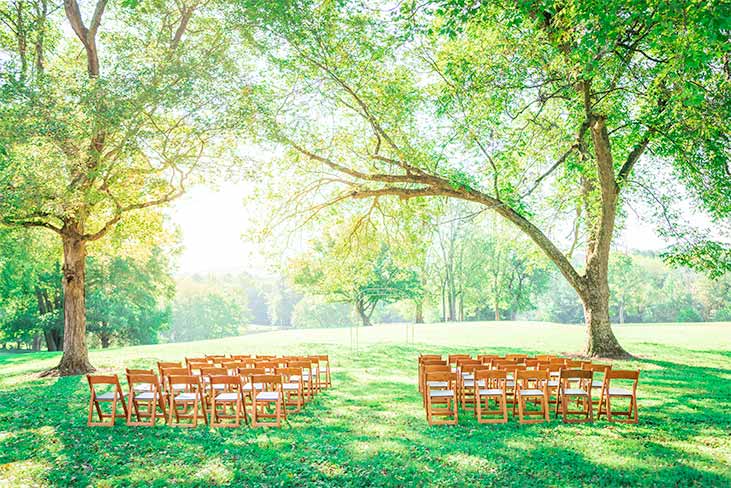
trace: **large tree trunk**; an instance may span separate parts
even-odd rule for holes
[[[579,293],[584,307],[585,320],[587,331],[586,354],[591,357],[620,358],[629,356],[621,346],[613,333],[609,317],[609,290],[607,268],[607,263],[592,261],[585,277],[585,285]],[[602,261],[601,256],[595,256],[595,260]]]
[[[85,292],[85,275],[86,241],[73,236],[65,235],[62,237],[64,257],[62,280],[64,295],[64,316],[65,324],[64,329],[63,356],[55,371],[62,376],[79,375],[94,371],[88,359],[88,351],[86,341]]]

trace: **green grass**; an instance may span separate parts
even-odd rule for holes
[[[135,347],[92,352],[91,360],[100,370],[121,373],[124,367],[151,366],[157,360],[175,360],[191,354],[221,352],[330,353],[336,383],[281,429],[219,429],[129,428],[120,423],[113,429],[85,427],[89,389],[82,378],[38,378],[36,373],[58,362],[57,353],[0,355],[0,486],[132,485],[187,486],[231,485],[266,486],[415,486],[495,485],[500,486],[638,486],[730,486],[731,477],[731,324],[661,325],[625,326],[615,328],[621,342],[639,359],[615,364],[642,370],[639,389],[640,425],[597,423],[590,425],[564,425],[554,420],[548,425],[520,426],[512,420],[506,425],[479,425],[469,413],[462,414],[457,427],[428,427],[416,387],[416,357],[419,352],[485,352],[570,353],[580,350],[584,331],[579,326],[515,323],[417,326],[414,345],[405,345],[405,327],[392,325],[359,330],[359,351],[351,351],[349,329],[269,332],[205,342]]]

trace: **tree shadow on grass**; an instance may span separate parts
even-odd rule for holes
[[[81,378],[35,379],[0,392],[0,466],[32,460],[45,466],[44,481],[52,485],[255,486],[444,486],[467,485],[485,486],[680,485],[728,485],[731,480],[717,459],[690,446],[686,449],[676,446],[675,441],[692,441],[695,436],[720,431],[724,425],[722,405],[704,415],[700,410],[687,415],[674,407],[699,398],[718,403],[728,397],[717,375],[725,371],[650,359],[641,379],[640,426],[599,423],[575,426],[552,422],[546,425],[520,426],[511,418],[509,425],[479,425],[470,412],[460,411],[460,424],[453,427],[428,427],[416,385],[416,359],[420,346],[375,346],[360,353],[339,355],[333,359],[334,388],[319,395],[301,414],[293,415],[283,429],[180,429],[159,425],[153,428],[127,427],[120,422],[112,429],[85,427],[89,389]],[[148,361],[130,359],[124,366],[152,366]],[[453,348],[449,352],[473,352],[463,348]],[[681,387],[689,382],[694,387],[687,391]],[[444,348],[431,348],[444,354]]]

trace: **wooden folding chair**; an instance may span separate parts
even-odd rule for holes
[[[210,364],[211,362],[205,357],[186,357],[185,360],[185,365],[189,368],[191,363],[206,363]]]
[[[418,383],[419,391],[423,393],[423,386],[425,379],[424,375],[424,371],[426,366],[435,365],[447,365],[447,361],[440,359],[429,359],[425,359],[419,362],[418,377]]]
[[[267,374],[266,370],[262,368],[239,368],[239,375],[242,380],[242,390],[246,396],[248,396],[250,403],[253,403],[253,398],[254,386],[251,379],[253,375],[262,375]],[[261,389],[261,386],[258,387]]]
[[[127,426],[154,426],[157,418],[157,410],[161,410],[163,419],[166,417],[166,407],[163,394],[157,376],[153,374],[128,374],[127,379],[129,390],[128,399],[129,407],[127,413]],[[140,389],[143,384],[149,384],[149,390],[144,391]],[[136,418],[135,422],[132,420],[133,412]],[[144,418],[150,419],[147,421],[143,421]]]
[[[330,361],[328,355],[318,355],[319,361],[320,381],[322,388],[330,388],[332,385],[331,376]]]
[[[597,418],[604,414],[606,415],[608,421],[612,421],[638,424],[637,388],[640,374],[639,370],[614,370],[608,369],[605,374]],[[627,411],[622,411],[612,410],[611,400],[622,398],[629,398],[629,405]],[[632,381],[631,389],[623,387],[612,387],[612,380],[627,380]],[[615,419],[614,416],[626,416],[624,420]]]
[[[546,421],[550,421],[549,406],[549,397],[547,385],[549,375],[547,371],[543,370],[516,370],[515,375],[515,402],[517,404],[519,419],[519,423],[523,424],[534,423],[540,423]],[[528,410],[528,400],[536,400],[536,403],[540,405],[540,410],[536,412]],[[535,419],[528,419],[536,416],[540,417]]]
[[[186,391],[189,387],[185,384],[175,384],[170,382],[169,379],[171,375],[182,376],[190,375],[188,368],[182,367],[161,367],[161,387],[167,396],[177,392]]]
[[[261,426],[280,427],[282,419],[286,419],[286,410],[284,407],[284,397],[282,389],[282,377],[278,375],[264,374],[266,375],[252,375],[251,382],[253,386],[252,419],[252,426],[257,427]],[[261,419],[274,419],[269,421]]]
[[[589,370],[565,369],[560,370],[558,393],[556,397],[555,412],[556,418],[560,410],[564,424],[565,423],[593,422],[593,417],[591,393],[591,388],[593,372]],[[569,403],[572,399],[576,400],[581,406],[581,410],[569,410]],[[583,418],[569,418],[568,415],[583,415]]]
[[[445,372],[435,371],[426,371],[426,414],[429,425],[456,425],[458,422],[458,408],[457,386],[458,374],[450,371]],[[438,420],[442,416],[445,420]],[[431,386],[437,384],[441,386]],[[447,385],[443,388],[441,385]]]
[[[491,360],[496,359],[500,359],[500,356],[495,354],[479,354],[476,359],[486,365],[489,365]]]
[[[312,363],[308,360],[301,360],[299,361],[288,361],[288,367],[293,368],[298,368],[301,372],[300,376],[295,375],[289,377],[289,382],[302,382],[306,402],[308,402],[314,398],[314,393],[313,377],[311,369]]]
[[[320,393],[321,389],[321,383],[319,366],[320,364],[319,356],[315,355],[310,355],[312,356],[307,356],[307,359],[310,363],[310,371],[313,389],[316,394]]]
[[[593,378],[591,388],[591,395],[593,404],[598,408],[601,398],[601,393],[606,373],[610,369],[612,365],[588,362],[582,362],[582,369],[588,370],[593,372]],[[594,394],[596,391],[597,395]]]
[[[475,381],[480,382],[484,382],[484,386],[478,388],[475,395],[475,414],[479,423],[506,423],[508,419],[507,396],[507,371],[503,370],[481,370],[475,371]],[[492,399],[497,405],[497,410],[491,410],[488,402]],[[500,414],[501,418],[486,417]]]
[[[427,401],[427,393],[429,390],[434,388],[439,389],[443,389],[448,387],[447,381],[435,381],[437,380],[427,381],[427,374],[431,372],[453,372],[450,366],[446,364],[428,364],[423,367],[423,376],[422,392],[423,406],[426,407]],[[457,385],[455,383],[455,391]]]
[[[243,387],[243,383],[240,376],[219,375],[210,376],[210,384],[214,393],[211,396],[211,427],[239,427],[241,423],[242,414],[247,425],[248,423],[248,417],[246,411],[246,402]],[[224,391],[219,391],[215,388],[219,385],[224,386]],[[226,413],[227,406],[231,409],[233,413]],[[231,419],[232,421],[226,422],[222,419]]]
[[[275,373],[282,376],[283,381],[282,386],[282,390],[285,398],[284,401],[285,408],[288,408],[288,412],[297,413],[301,411],[304,405],[304,388],[302,382],[296,379],[302,375],[302,369],[294,367],[287,367],[285,368],[278,368]]]
[[[460,404],[462,409],[467,409],[469,404],[474,410],[476,397],[476,391],[480,388],[486,387],[485,381],[476,379],[475,374],[480,371],[489,370],[489,366],[484,365],[478,362],[470,362],[462,365],[460,369],[461,374],[459,378],[459,392]]]
[[[90,389],[90,397],[87,426],[110,427],[114,426],[117,414],[117,404],[121,404],[126,419],[128,411],[124,393],[119,382],[117,375],[95,375],[87,374],[87,379]],[[100,385],[112,386],[112,390],[100,393],[95,389]],[[111,413],[104,413],[102,408],[102,403],[111,403]],[[94,422],[93,417],[94,410],[97,413],[99,420]],[[105,421],[108,417],[109,421]]]
[[[203,384],[200,376],[193,375],[189,374],[169,374],[167,381],[173,388],[168,396],[169,400],[168,425],[180,427],[187,427],[192,428],[197,427],[198,423],[199,415],[203,415],[204,423],[208,425],[208,420],[205,407],[205,396]],[[181,423],[181,419],[191,419],[191,424]],[[174,416],[175,422],[172,421]]]

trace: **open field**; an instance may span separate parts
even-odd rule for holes
[[[191,486],[224,485],[274,486],[295,485],[409,486],[413,485],[616,486],[730,486],[731,474],[731,324],[651,325],[616,327],[618,338],[638,360],[614,365],[642,369],[639,391],[640,425],[598,423],[590,425],[564,425],[554,420],[546,425],[520,426],[514,421],[502,426],[479,425],[469,413],[462,413],[457,427],[427,427],[416,386],[416,357],[419,352],[572,353],[581,349],[584,328],[578,326],[508,322],[416,326],[414,344],[406,344],[405,326],[385,325],[359,330],[359,351],[351,351],[349,329],[322,329],[264,332],[241,337],[191,343],[133,347],[91,352],[91,361],[100,371],[122,373],[124,367],[148,367],[158,360],[177,360],[189,355],[219,352],[330,353],[335,384],[280,430],[242,428],[221,430],[125,427],[120,421],[114,429],[86,428],[88,388],[83,377],[38,379],[36,373],[58,362],[58,353],[0,355],[0,485]]]

